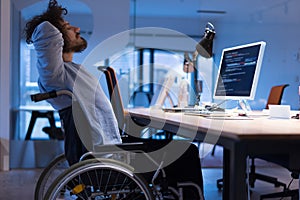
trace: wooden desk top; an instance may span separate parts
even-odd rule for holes
[[[44,106],[38,105],[27,105],[25,106],[20,106],[18,109],[18,110],[23,111],[55,111],[53,107],[49,105],[50,106],[46,105],[42,105]]]
[[[259,136],[260,138],[265,137],[295,137],[295,139],[300,139],[300,120],[294,119],[271,119],[266,116],[257,116],[250,119],[246,119],[242,117],[238,118],[236,117],[233,119],[223,119],[219,118],[213,119],[199,116],[195,116],[187,115],[183,113],[175,113],[165,112],[161,110],[156,109],[142,108],[136,108],[127,110],[131,117],[144,118],[151,118],[151,121],[163,123],[178,126],[184,130],[194,130],[213,133],[220,134],[227,137],[238,139],[255,137]]]

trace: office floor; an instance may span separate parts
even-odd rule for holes
[[[43,169],[15,169],[5,172],[0,172],[0,200],[17,200],[21,199],[28,200],[32,200],[33,198],[35,185],[42,170]],[[222,177],[222,169],[218,166],[221,162],[221,150],[217,149],[215,156],[208,155],[203,161],[203,173],[205,186],[204,191],[206,200],[222,200],[222,192],[217,188],[216,184],[216,180]],[[289,171],[285,169],[275,165],[267,165],[263,164],[257,166],[257,171],[266,174],[271,175],[275,175],[281,181],[288,184],[291,179]],[[259,199],[259,194],[263,194],[267,193],[281,190],[283,188],[276,188],[272,185],[261,181],[257,181],[255,187],[251,193],[251,200]],[[298,180],[294,180],[290,188],[298,188]],[[214,158],[216,162],[212,162]],[[283,198],[286,199],[291,199],[289,198]]]

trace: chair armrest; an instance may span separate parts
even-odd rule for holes
[[[94,149],[96,153],[99,152],[109,152],[111,153],[123,151],[131,151],[135,152],[139,151],[144,152],[146,151],[146,147],[145,143],[141,142],[133,142],[135,143],[130,143],[112,144],[100,145],[94,146]]]

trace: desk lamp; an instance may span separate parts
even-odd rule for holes
[[[189,53],[185,52],[184,57],[184,66],[183,71],[187,73],[192,72],[194,72],[194,81],[195,85],[196,97],[195,105],[199,105],[201,95],[202,91],[202,80],[198,80],[198,70],[196,64],[197,56],[200,54],[202,57],[207,58],[211,58],[212,56],[213,41],[216,31],[215,33],[214,27],[209,21],[206,26],[203,38],[200,41],[196,46],[196,49],[193,55],[192,59],[190,59],[188,54]]]

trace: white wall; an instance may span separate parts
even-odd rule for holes
[[[0,170],[9,170],[9,147],[10,125],[10,80],[10,67],[11,69],[10,62],[10,33],[11,35],[10,28],[10,0],[0,1],[1,5],[0,6],[0,16],[1,21],[0,28],[1,45],[0,58],[0,115]]]

